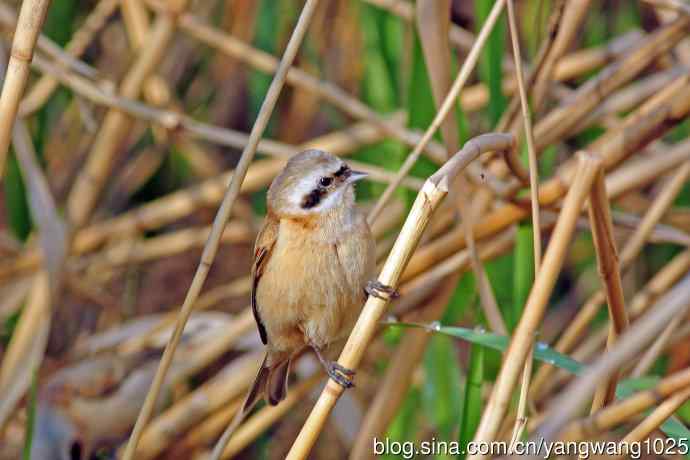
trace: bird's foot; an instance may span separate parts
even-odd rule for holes
[[[377,280],[372,280],[367,283],[365,288],[365,292],[369,295],[383,300],[389,301],[400,296],[399,292],[394,288],[390,286],[386,285],[382,283]]]
[[[331,361],[322,355],[321,351],[318,347],[311,345],[321,363],[329,376],[333,380],[344,388],[346,389],[354,387],[353,378],[355,374],[354,370],[345,367],[335,361]]]
[[[324,364],[326,371],[331,379],[346,389],[354,387],[353,378],[355,374],[354,370],[347,368],[334,361],[329,361]]]

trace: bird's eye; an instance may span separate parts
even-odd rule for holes
[[[322,177],[319,182],[321,186],[327,187],[328,186],[332,183],[332,178],[330,177]]]

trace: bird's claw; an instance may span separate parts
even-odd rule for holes
[[[365,288],[365,292],[369,295],[380,299],[388,301],[394,298],[399,297],[399,292],[394,288],[390,286],[386,285],[382,283],[377,280],[372,280],[367,283]]]
[[[338,363],[333,361],[331,361],[327,366],[327,372],[330,378],[340,385],[346,389],[354,387],[353,378],[355,371],[351,369],[346,368]]]

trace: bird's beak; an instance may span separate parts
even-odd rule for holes
[[[353,170],[352,170],[347,180],[348,180],[349,183],[353,183],[363,179],[368,176],[368,174],[364,172]]]

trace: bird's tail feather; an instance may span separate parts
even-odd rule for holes
[[[249,413],[262,396],[272,405],[276,405],[285,398],[287,391],[287,382],[289,374],[290,364],[289,358],[272,367],[267,366],[267,355],[266,355],[259,369],[256,377],[249,391],[241,408],[235,415],[231,423],[226,429],[214,448],[211,458],[213,460],[220,459],[224,450],[232,435],[248,413]]]

